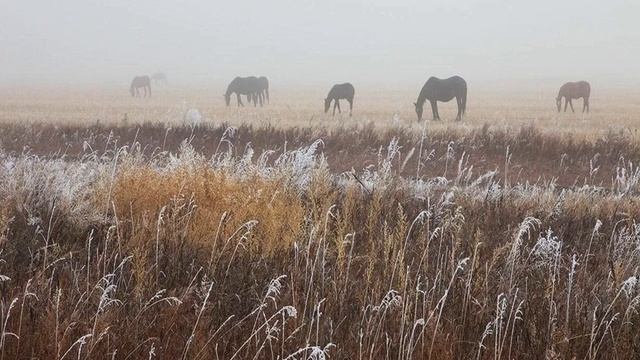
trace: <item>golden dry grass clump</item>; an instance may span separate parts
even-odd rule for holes
[[[304,214],[302,203],[297,193],[282,186],[281,182],[274,180],[266,180],[256,177],[240,180],[228,176],[221,172],[204,167],[196,168],[181,168],[159,172],[150,168],[139,168],[125,169],[119,174],[113,189],[113,207],[121,224],[133,232],[132,241],[146,241],[157,236],[175,235],[176,222],[180,222],[181,237],[191,246],[205,247],[218,246],[217,251],[224,251],[228,238],[247,236],[241,243],[253,253],[270,253],[289,248],[300,235]]]

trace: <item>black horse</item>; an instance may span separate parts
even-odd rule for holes
[[[570,105],[572,112],[575,112],[572,103],[572,99],[576,99],[583,98],[583,108],[582,112],[589,112],[589,100],[590,96],[591,88],[589,83],[585,81],[580,81],[578,82],[569,82],[562,85],[557,96],[556,101],[557,108],[559,113],[561,111],[562,103],[562,98],[566,99],[565,100],[565,105],[564,110],[566,113],[567,105]]]
[[[421,90],[418,97],[417,102],[414,103],[416,112],[419,120],[422,120],[423,106],[426,100],[430,101],[434,120],[440,120],[437,105],[437,101],[447,102],[455,97],[457,102],[458,110],[456,121],[460,121],[466,110],[467,90],[467,84],[465,80],[457,75],[446,79],[441,79],[434,77],[430,77],[424,85]]]
[[[329,110],[330,104],[334,100],[333,115],[335,115],[336,106],[341,114],[339,102],[340,99],[345,99],[349,102],[350,106],[350,116],[352,115],[353,103],[355,90],[351,83],[345,83],[341,84],[337,84],[332,87],[327,96],[324,100],[324,107],[325,113]]]
[[[151,96],[151,81],[149,76],[136,76],[132,81],[130,88],[130,92],[132,97],[136,97],[140,95],[138,90],[143,87],[144,93],[144,97]],[[147,93],[148,90],[148,95]]]
[[[269,95],[269,83],[268,79],[264,76],[262,76],[257,79],[258,80],[259,94],[261,105],[262,103],[265,99],[268,104],[270,102]]]
[[[254,76],[249,77],[238,77],[234,78],[228,86],[225,94],[224,95],[227,107],[230,105],[231,95],[235,93],[237,97],[238,106],[244,106],[241,99],[241,95],[246,95],[249,102],[253,101],[255,107],[260,98],[259,95],[260,88],[258,79]],[[262,101],[260,101],[260,102],[262,106]]]

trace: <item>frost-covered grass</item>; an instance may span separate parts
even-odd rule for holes
[[[82,154],[73,156],[4,152],[0,157],[0,291],[1,358],[25,358],[312,359],[583,358],[633,358],[638,356],[640,229],[640,201],[635,160],[607,154],[620,160],[600,168],[603,158],[594,159],[589,171],[576,186],[556,186],[553,179],[521,181],[513,174],[520,164],[515,156],[502,167],[479,173],[467,153],[447,140],[438,175],[399,176],[410,161],[428,165],[435,155],[427,141],[422,148],[403,146],[398,136],[379,148],[371,165],[345,172],[335,172],[325,150],[332,139],[318,139],[302,146],[271,151],[233,145],[238,129],[227,128],[214,140],[215,152],[200,152],[190,136],[175,150],[149,149],[144,143],[108,141],[104,148],[88,137]],[[609,171],[610,187],[588,180],[590,174]],[[540,134],[524,132],[508,141],[535,142]],[[501,154],[527,149],[521,144]],[[563,161],[580,157],[572,152]]]

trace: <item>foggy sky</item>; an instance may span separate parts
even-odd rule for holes
[[[615,84],[640,83],[640,2],[628,0],[550,0],[526,1],[462,0],[458,1],[392,0],[185,0],[177,1],[155,0],[38,0],[3,1],[0,16],[0,85],[25,84],[127,84],[133,75],[164,71],[174,83],[199,84],[226,82],[236,75],[267,75],[274,84],[319,84],[346,81],[361,83],[396,85],[422,83],[429,76],[461,75],[472,81],[541,80],[600,80]]]

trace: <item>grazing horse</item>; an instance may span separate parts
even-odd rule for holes
[[[583,108],[582,112],[589,112],[589,100],[591,89],[590,84],[585,81],[581,81],[577,82],[569,82],[562,85],[559,91],[556,100],[556,104],[559,113],[561,111],[562,103],[562,97],[565,101],[564,111],[566,112],[568,104],[571,108],[572,112],[575,112],[572,103],[572,99],[576,99],[583,98]]]
[[[324,109],[326,114],[333,100],[334,102],[333,115],[335,115],[336,106],[341,114],[339,102],[340,99],[345,99],[349,102],[350,106],[350,116],[352,115],[353,103],[355,90],[351,83],[335,84],[330,90],[327,96],[324,100]]]
[[[155,84],[161,83],[165,85],[167,85],[168,84],[167,75],[161,72],[157,72],[153,74],[152,73],[151,78]]]
[[[130,88],[130,92],[133,97],[136,97],[140,95],[138,90],[143,87],[144,93],[144,97],[151,96],[151,87],[150,83],[151,83],[149,76],[137,76],[132,80]]]
[[[267,103],[269,103],[269,83],[268,79],[264,76],[262,76],[257,79],[258,82],[259,92],[260,101],[262,106],[262,101],[266,100]]]
[[[249,102],[253,101],[255,107],[258,100],[260,99],[258,95],[259,91],[258,80],[254,75],[249,77],[236,77],[230,82],[224,95],[226,104],[228,106],[230,105],[231,95],[235,93],[237,97],[237,101],[238,107],[244,106],[241,99],[241,95],[246,95]],[[262,102],[260,101],[260,102],[262,106]]]
[[[463,115],[466,111],[467,89],[467,84],[465,80],[457,75],[446,79],[441,79],[434,77],[430,77],[421,89],[417,100],[414,104],[416,113],[419,121],[422,120],[423,106],[426,100],[430,100],[433,116],[433,120],[440,120],[437,105],[437,101],[447,102],[455,97],[457,102],[458,110],[456,121],[460,121]]]

